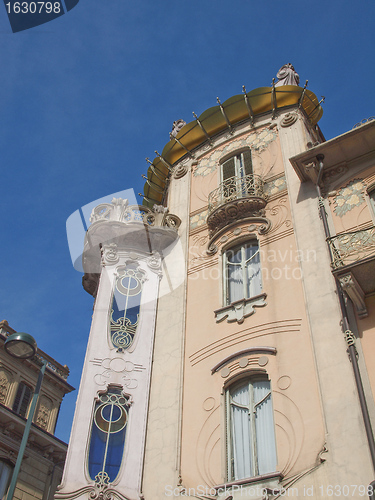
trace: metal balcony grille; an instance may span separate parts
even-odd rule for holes
[[[220,184],[220,186],[210,193],[208,199],[208,215],[220,206],[229,202],[243,198],[256,197],[266,200],[267,196],[264,191],[264,182],[260,176],[255,174],[249,174],[242,177],[232,177],[227,179]]]
[[[368,229],[345,233],[329,238],[328,241],[330,247],[332,259],[332,268],[337,269],[344,266],[350,265],[375,256],[375,226]]]

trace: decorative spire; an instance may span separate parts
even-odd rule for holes
[[[184,120],[180,119],[177,120],[173,122],[172,130],[170,134],[170,137],[176,137],[178,133],[183,127],[186,123]]]
[[[290,85],[294,85],[298,86],[300,80],[299,77],[291,63],[286,63],[288,64],[283,65],[278,72],[277,75],[278,80],[275,86]]]

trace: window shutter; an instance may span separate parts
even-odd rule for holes
[[[243,160],[245,176],[252,173],[252,163],[251,150],[249,149],[244,151],[243,150],[242,156],[243,154]]]
[[[225,161],[222,165],[222,177],[223,181],[236,175],[235,168],[235,157],[233,157]]]

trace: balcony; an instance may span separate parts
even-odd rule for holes
[[[328,239],[332,260],[331,264],[333,273],[339,280],[343,288],[356,304],[359,315],[363,317],[367,316],[364,300],[365,295],[375,292],[375,226],[370,228],[341,234]]]
[[[249,174],[243,177],[232,177],[227,179],[219,185],[220,186],[210,193],[208,199],[208,208],[207,223],[211,237],[217,233],[223,227],[239,219],[254,217],[264,217],[264,212],[263,210],[266,205],[268,197],[264,191],[264,181],[259,175],[253,174]]]

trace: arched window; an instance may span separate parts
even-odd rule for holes
[[[13,405],[13,410],[22,417],[26,417],[30,401],[32,397],[32,390],[25,383],[21,382],[18,387],[15,399]]]
[[[251,298],[262,293],[262,286],[259,247],[258,242],[255,240],[250,242],[239,245],[229,249],[224,254],[224,285],[225,305],[228,305],[238,300]]]
[[[106,393],[99,396],[99,400],[96,402],[94,412],[92,424],[90,445],[88,459],[88,468],[91,479],[101,484],[113,482],[119,473],[123,455],[128,418],[129,404],[127,399],[122,393],[121,389],[114,387],[110,387]]]
[[[276,454],[275,437],[270,382],[264,379],[246,379],[232,385],[226,390],[226,402],[228,457],[228,480],[239,480],[276,471]]]
[[[13,466],[10,462],[6,460],[0,459],[0,499],[2,500],[5,498],[11,479],[13,471]]]

